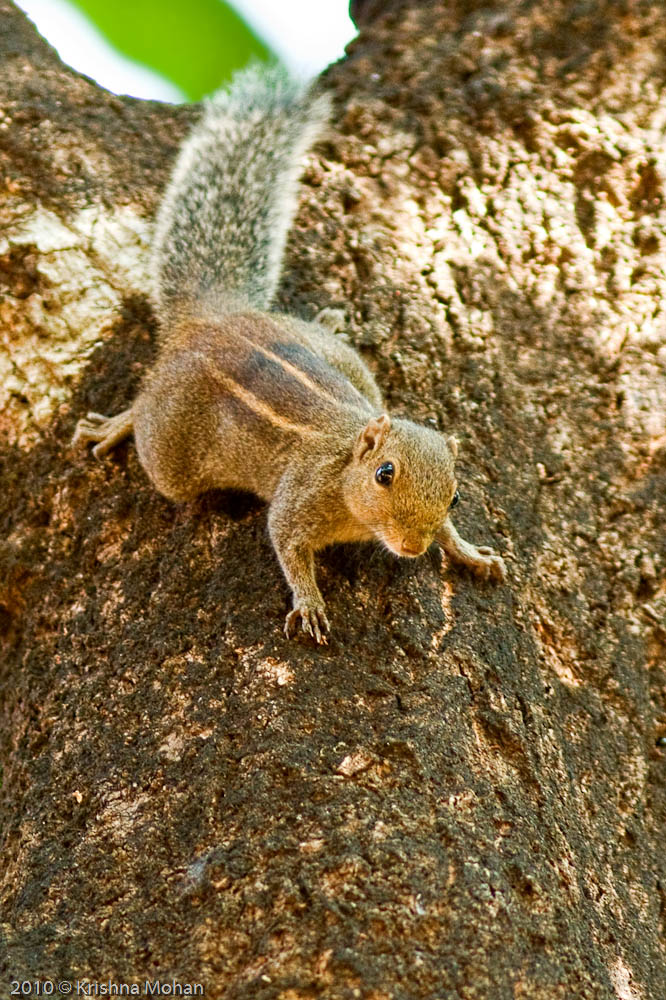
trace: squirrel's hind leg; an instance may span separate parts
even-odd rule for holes
[[[343,309],[325,308],[315,316],[315,323],[334,336],[319,336],[318,352],[330,364],[348,379],[369,402],[375,410],[381,410],[384,406],[381,392],[370,370],[357,352],[349,342],[349,338],[345,331],[346,327],[346,316]]]
[[[85,418],[78,421],[71,445],[76,445],[81,443],[98,442],[92,451],[96,458],[100,458],[123,439],[131,434],[133,429],[132,408],[129,408],[113,417],[107,417],[94,412],[88,412]]]
[[[326,328],[331,333],[340,335],[341,339],[348,341],[348,336],[345,331],[347,322],[345,310],[331,307],[325,307],[316,314],[314,322]]]

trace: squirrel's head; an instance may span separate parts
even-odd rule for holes
[[[343,490],[346,503],[353,515],[397,556],[416,558],[425,552],[446,520],[458,497],[454,469],[457,446],[456,439],[404,420],[391,421],[386,414],[370,420],[357,437],[351,458],[343,477]]]

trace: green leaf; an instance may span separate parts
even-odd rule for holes
[[[71,0],[96,26],[113,46],[128,57],[156,71],[180,87],[189,99],[197,100],[229,79],[233,71],[253,57],[264,60],[271,58],[271,52],[225,0],[113,0]]]

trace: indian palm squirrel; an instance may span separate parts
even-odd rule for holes
[[[326,643],[329,624],[315,576],[314,552],[334,543],[376,539],[398,557],[420,557],[435,539],[450,556],[484,577],[505,578],[504,561],[488,547],[478,548],[462,539],[451,522],[450,512],[459,500],[454,467],[457,439],[387,414],[373,374],[353,348],[323,322],[308,322],[270,309],[279,279],[286,239],[296,208],[301,160],[329,116],[329,99],[294,80],[283,70],[254,67],[237,75],[230,88],[211,99],[180,152],[157,217],[152,258],[154,297],[161,331],[159,357],[132,406],[111,419],[92,412],[77,424],[74,442],[98,442],[93,451],[98,458],[133,431],[140,462],[156,488],[171,501],[188,501],[210,488],[235,488],[252,491],[269,502],[268,525],[273,546],[293,595],[293,608],[286,617],[285,632],[290,636],[298,624],[319,643]]]

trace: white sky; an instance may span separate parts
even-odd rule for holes
[[[314,75],[343,55],[344,46],[355,36],[355,29],[348,15],[348,0],[259,0],[233,0],[233,5],[253,28],[291,68],[305,76]],[[177,87],[157,74],[118,54],[88,20],[65,0],[17,0],[18,4],[34,22],[43,36],[56,48],[63,61],[96,80],[107,89],[116,93],[168,101],[183,101],[184,97]]]

